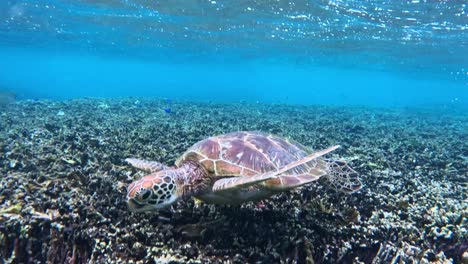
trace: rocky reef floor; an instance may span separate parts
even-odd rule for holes
[[[372,109],[361,107],[297,106],[257,104],[225,104],[182,102],[153,99],[125,98],[121,99],[86,99],[63,101],[22,101],[0,106],[0,263],[359,263],[468,263],[468,209],[467,194],[468,116],[463,112],[435,111],[412,109]],[[196,142],[210,136],[240,130],[258,130],[288,137],[314,149],[321,149],[336,144],[343,146],[329,156],[346,160],[361,176],[364,186],[359,192],[349,195],[337,192],[322,184],[315,184],[278,195],[265,201],[263,207],[251,202],[240,206],[219,206],[195,203],[192,199],[178,203],[172,211],[132,214],[127,209],[125,199],[127,184],[145,174],[123,162],[128,156],[158,161],[172,165],[177,157]]]

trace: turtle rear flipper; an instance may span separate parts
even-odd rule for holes
[[[288,176],[277,176],[292,169],[296,167],[309,162],[330,152],[340,147],[338,145],[326,149],[321,151],[316,152],[301,159],[291,163],[276,170],[262,174],[254,175],[256,176],[245,177],[241,176],[237,177],[224,178],[216,181],[213,186],[212,191],[215,192],[224,191],[235,188],[242,188],[257,184],[265,181],[277,178],[286,177]],[[312,174],[307,174],[309,178]],[[319,177],[313,180],[317,180]]]
[[[327,174],[324,178],[326,183],[333,187],[335,189],[347,193],[352,193],[357,191],[362,188],[362,184],[358,177],[358,173],[351,168],[345,161],[331,160],[327,159],[325,161],[327,165]]]
[[[124,160],[129,163],[134,167],[147,172],[152,173],[160,171],[168,168],[169,167],[165,165],[158,162],[145,160],[141,159],[132,158],[128,158]]]

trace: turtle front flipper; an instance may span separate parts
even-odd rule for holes
[[[261,174],[249,177],[244,177],[244,176],[224,178],[216,181],[213,186],[212,189],[213,192],[216,192],[229,190],[234,188],[239,189],[253,185],[270,179],[276,178],[276,174],[267,173],[265,174]]]
[[[282,175],[276,178],[265,181],[263,184],[267,189],[277,191],[283,191],[295,188],[318,180],[321,178],[332,187],[337,190],[347,193],[352,193],[358,191],[363,186],[358,177],[358,173],[348,166],[346,162],[335,160],[322,159],[309,168],[307,172],[302,174]]]
[[[357,172],[352,169],[345,161],[331,160],[327,159],[325,161],[327,165],[327,172],[328,172],[326,177],[324,177],[329,185],[335,189],[347,193],[352,193],[357,191],[362,188],[362,184],[358,176],[359,176]]]
[[[324,159],[316,159],[304,164],[303,163],[303,167],[299,169],[299,173],[286,172],[278,177],[277,178],[268,180],[263,183],[264,187],[270,190],[279,191],[284,191],[292,189],[309,183],[314,182],[325,176],[329,174],[329,163]]]
[[[340,147],[338,145],[326,149],[321,151],[316,152],[301,159],[291,163],[276,170],[269,172],[249,177],[242,176],[236,177],[224,178],[219,180],[215,182],[211,191],[216,192],[223,191],[235,188],[239,189],[260,183],[265,181],[274,179],[281,178],[279,175],[288,171],[296,167],[309,162],[322,156]],[[308,173],[309,177],[313,174],[309,174]],[[316,180],[315,178],[312,180]]]
[[[158,162],[153,161],[149,161],[141,159],[132,158],[128,158],[124,160],[129,163],[134,167],[150,173],[158,172],[159,171],[166,169],[170,168],[169,167],[165,165]]]
[[[284,191],[288,190],[305,185],[318,180],[323,176],[327,174],[325,171],[322,173],[306,174],[294,175],[296,174],[290,175],[282,175],[279,177],[265,181],[264,185],[267,189],[275,191]]]

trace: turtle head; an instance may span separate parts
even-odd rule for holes
[[[141,212],[145,211],[158,210],[169,206],[177,201],[179,197],[177,193],[177,188],[174,173],[169,169],[150,174],[130,184],[127,190],[127,201],[130,212]]]

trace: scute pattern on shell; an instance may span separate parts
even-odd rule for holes
[[[213,176],[250,176],[275,170],[304,157],[311,153],[307,148],[298,143],[289,141],[280,137],[261,132],[234,132],[227,134],[208,138],[197,143],[189,149],[177,160],[176,165],[180,166],[183,162],[188,160],[196,162],[200,164]],[[309,165],[317,166],[317,161],[312,161],[307,164],[299,166],[288,172],[288,174],[301,174],[309,170]]]

